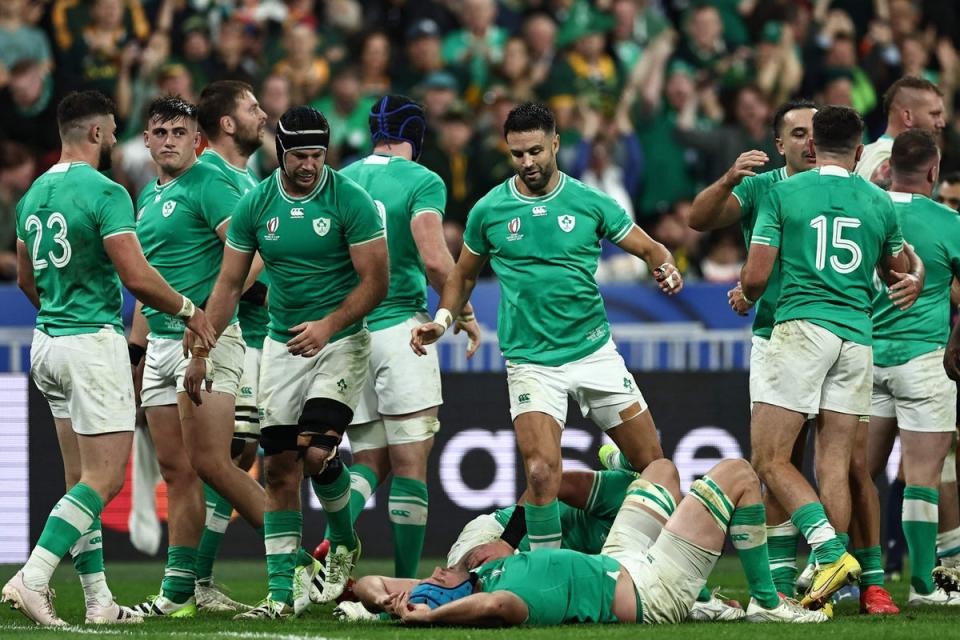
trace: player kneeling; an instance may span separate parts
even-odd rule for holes
[[[661,483],[642,477],[632,483],[600,555],[588,555],[567,549],[544,549],[489,560],[471,572],[466,569],[470,556],[452,568],[437,568],[430,578],[421,581],[372,576],[360,579],[353,590],[369,610],[393,613],[408,624],[440,624],[474,626],[538,625],[585,622],[666,624],[684,622],[719,557],[728,527],[746,573],[752,596],[746,615],[750,621],[821,622],[828,620],[822,612],[810,611],[777,594],[770,577],[765,540],[764,513],[757,476],[745,460],[722,461],[706,476],[693,484],[689,495],[674,510],[675,498]],[[676,476],[675,468],[668,460],[651,463],[660,477]],[[541,587],[546,583],[554,586],[546,592]]]

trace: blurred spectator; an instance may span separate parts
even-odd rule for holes
[[[486,86],[491,66],[499,64],[503,58],[503,50],[508,34],[495,24],[498,9],[496,0],[462,0],[458,17],[463,28],[450,33],[443,41],[442,54],[447,64],[463,65],[468,71],[471,86],[467,88],[475,93],[471,96],[468,92],[467,99],[475,99]]]
[[[577,147],[577,159],[569,174],[611,196],[635,221],[633,201],[637,193],[643,169],[643,153],[628,114],[629,105],[619,108],[613,120],[606,120],[597,112],[587,107],[582,108],[584,119],[581,139]]]
[[[0,87],[6,86],[9,72],[19,61],[30,60],[42,63],[49,70],[52,66],[52,58],[49,40],[43,31],[28,24],[25,20],[27,0],[3,0],[0,4]]]
[[[416,86],[427,76],[444,69],[445,63],[441,55],[441,36],[439,28],[436,22],[430,19],[423,19],[413,24],[406,34],[406,58],[393,75],[395,88],[397,92],[407,95],[411,94]]]
[[[734,283],[738,281],[746,256],[743,243],[743,239],[738,228],[733,226],[711,232],[708,238],[703,258],[700,262],[700,271],[704,281],[715,283]]]
[[[10,141],[0,142],[0,281],[16,281],[17,260],[16,255],[16,206],[22,196],[29,188],[36,174],[36,163],[30,150],[23,145]]]
[[[428,136],[433,131],[438,129],[443,115],[454,102],[458,99],[459,89],[456,79],[451,73],[444,71],[438,71],[427,76],[419,87],[418,92],[422,94],[423,101],[428,123]]]
[[[729,47],[724,38],[724,26],[717,8],[708,4],[701,4],[693,7],[686,18],[685,23],[686,38],[682,40],[677,50],[677,57],[685,62],[696,70],[698,82],[718,80],[727,85],[736,84],[743,81],[747,75],[746,57],[749,52],[745,49],[734,52]]]
[[[277,127],[280,118],[292,105],[289,81],[285,75],[274,74],[269,76],[264,80],[259,98],[260,105],[267,115],[267,119],[261,149],[251,156],[249,162],[253,171],[262,179],[267,176],[278,167],[275,143]]]
[[[570,50],[555,61],[550,74],[541,92],[551,98],[566,97],[586,100],[590,106],[608,116],[613,115],[622,85],[619,68],[615,60],[606,50],[606,33],[612,26],[612,17],[592,10],[584,20],[566,22],[558,36],[558,45],[570,46]]]
[[[336,72],[332,83],[330,95],[315,101],[311,105],[324,114],[330,126],[329,161],[332,166],[344,166],[359,155],[369,153],[370,145],[369,113],[377,98],[362,95],[359,73],[355,67],[347,67]]]
[[[771,111],[758,88],[748,84],[735,92],[731,107],[727,109],[723,126],[705,130],[697,126],[698,97],[696,93],[690,95],[676,122],[678,141],[699,151],[702,159],[702,180],[707,183],[712,182],[722,175],[741,153],[753,149],[765,151],[771,159],[768,165],[757,169],[758,173],[782,165],[770,127]]]
[[[9,73],[9,81],[4,89],[0,90],[0,137],[18,142],[31,148],[35,154],[47,154],[59,148],[60,144],[58,132],[55,123],[56,104],[53,98],[53,83],[46,62],[23,59],[14,64]]]
[[[260,69],[256,59],[246,53],[245,48],[247,43],[244,24],[236,21],[228,21],[222,25],[216,42],[215,77],[219,80],[235,80],[244,82],[251,85],[255,84]]]
[[[825,82],[822,92],[820,92],[817,101],[820,104],[853,107],[853,77],[848,69],[831,69],[825,76]]]
[[[216,65],[212,54],[213,50],[209,25],[205,18],[196,14],[183,22],[182,29],[183,36],[181,64],[190,72],[193,87],[203,87],[218,78]]]
[[[936,201],[957,211],[960,213],[960,172],[952,172],[941,176],[935,197]]]
[[[84,25],[79,32],[72,32],[62,41],[70,43],[59,63],[57,76],[64,89],[96,89],[112,97],[116,97],[116,90],[124,49],[129,45],[145,41],[149,35],[150,28],[139,2],[130,2],[125,6],[123,0],[93,0],[89,14],[89,22]],[[133,27],[127,26],[127,11]]]
[[[651,236],[666,246],[671,252],[674,257],[677,268],[685,277],[697,277],[699,273],[699,266],[697,262],[697,250],[702,234],[689,226],[689,216],[690,200],[682,199],[672,204],[669,211],[658,218],[651,230]]]
[[[756,48],[756,84],[762,92],[768,104],[777,105],[785,101],[797,92],[802,81],[803,70],[794,41],[793,30],[779,22],[771,21],[764,25],[762,37]]]
[[[468,212],[479,198],[484,195],[476,177],[484,169],[473,144],[474,129],[471,115],[463,103],[457,103],[448,108],[440,118],[439,130],[434,137],[434,143],[425,144],[420,163],[438,174],[447,186],[447,205],[444,219],[464,225]]]
[[[533,85],[538,86],[544,82],[548,76],[556,55],[555,45],[557,30],[556,24],[551,17],[543,13],[535,13],[526,19],[523,26],[523,37],[527,44],[530,57],[530,78]]]
[[[317,39],[315,31],[308,24],[298,23],[288,27],[283,43],[287,55],[274,66],[273,72],[285,76],[289,80],[291,100],[295,104],[307,104],[326,86],[330,78],[329,64],[323,57],[316,55]]]
[[[441,33],[446,33],[457,26],[456,18],[449,7],[452,3],[434,0],[363,0],[363,15],[366,27],[381,30],[387,33],[393,45],[402,48],[407,33],[417,22],[428,19],[437,24]]]
[[[493,85],[501,86],[515,99],[520,102],[535,99],[534,86],[531,71],[531,62],[526,42],[522,38],[514,36],[510,38],[505,45],[504,50],[505,54],[502,63],[495,68],[492,80]]]
[[[849,73],[852,81],[851,92],[853,107],[862,113],[870,113],[877,104],[877,95],[872,81],[863,69],[858,66],[855,41],[853,33],[838,33],[833,39],[825,58],[827,73],[834,69],[838,69]]]
[[[391,45],[386,35],[382,32],[375,31],[366,35],[363,41],[360,57],[360,72],[361,90],[364,95],[376,95],[380,96],[390,93],[391,81],[389,74],[391,54]]]

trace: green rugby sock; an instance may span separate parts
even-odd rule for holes
[[[884,573],[882,563],[880,545],[859,549],[855,549],[851,552],[861,566],[862,572],[859,582],[861,589],[871,586],[883,586],[884,582]]]
[[[388,511],[392,527],[394,544],[395,574],[396,578],[415,578],[424,543],[428,513],[428,490],[426,484],[413,478],[395,476],[391,482]]]
[[[936,563],[937,534],[939,519],[938,509],[939,493],[937,489],[917,486],[907,486],[904,491],[902,515],[902,526],[908,547],[911,570],[911,585],[918,594],[929,594],[936,588],[931,573]]]
[[[793,597],[796,592],[797,564],[797,549],[800,537],[800,533],[797,527],[790,520],[776,525],[766,526],[770,570],[777,591],[789,597]]]
[[[730,521],[729,530],[731,540],[740,560],[747,578],[750,594],[763,608],[772,609],[779,605],[780,599],[770,571],[770,562],[767,546],[765,509],[762,502],[736,508]]]
[[[338,470],[328,468],[321,474],[311,477],[311,485],[325,512],[328,527],[331,550],[341,545],[346,546],[350,550],[356,549],[357,543],[354,532],[350,506],[351,498],[351,475],[348,467],[341,463]],[[321,484],[318,478],[322,478],[325,482]]]
[[[942,559],[945,558],[953,558],[960,555],[960,527],[940,533],[936,536],[937,552],[937,557]]]
[[[73,558],[74,565],[82,585],[86,603],[94,601],[103,606],[109,606],[113,601],[113,596],[106,582],[102,548],[102,539],[101,522],[99,516],[93,520],[89,528],[70,549],[70,553]]]
[[[527,528],[527,535],[531,551],[547,548],[560,548],[562,535],[559,507],[559,502],[555,499],[546,505],[535,505],[529,502],[524,505],[525,520]]]
[[[232,505],[208,485],[204,484],[204,489],[207,511],[207,518],[197,552],[196,570],[198,583],[207,583],[212,581],[213,566],[233,511]]]
[[[705,584],[701,589],[697,597],[697,602],[706,602],[710,601],[712,597],[712,593],[708,587]]]
[[[351,524],[355,523],[364,509],[367,502],[378,486],[375,472],[369,466],[355,462],[350,468],[350,480],[351,484],[350,499]],[[329,523],[325,530],[324,539],[329,539],[330,535]]]
[[[845,552],[845,548],[834,529],[828,520],[822,504],[818,502],[811,502],[797,509],[791,516],[791,520],[800,531],[811,547],[818,563],[822,565],[833,563],[841,558]]]
[[[23,568],[23,579],[26,585],[33,589],[40,589],[47,585],[60,561],[86,531],[90,530],[95,518],[99,516],[104,506],[100,497],[94,490],[84,483],[78,483],[73,487],[59,500],[50,513],[36,545]]]
[[[170,546],[168,550],[167,561],[161,586],[162,595],[174,603],[182,604],[195,594],[197,548],[182,546]]]
[[[267,511],[264,515],[264,539],[266,550],[266,559],[268,575],[268,592],[273,600],[293,605],[293,580],[302,534],[302,513],[298,511]]]

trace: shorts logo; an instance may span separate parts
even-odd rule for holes
[[[562,216],[558,217],[558,223],[562,231],[568,233],[574,229],[576,222],[575,216],[567,214]]]
[[[522,403],[521,404],[530,402],[530,394],[528,393],[522,393],[518,395],[518,403]]]
[[[347,390],[348,386],[346,382],[343,378],[342,378],[337,381],[337,386],[340,393],[344,393]]]
[[[313,220],[313,228],[316,233],[321,237],[327,235],[331,227],[330,218],[319,218]]]
[[[633,391],[633,382],[630,378],[624,377],[623,381],[623,385],[625,389]]]
[[[532,209],[532,214],[534,217],[538,217],[547,215],[547,206],[534,206]]]
[[[523,238],[523,234],[519,233],[521,226],[521,221],[519,217],[515,217],[508,222],[508,228],[509,234],[506,238],[507,241],[512,241],[519,240]]]
[[[242,387],[241,386],[240,394],[246,396],[252,396],[253,392],[252,387],[246,386]]]
[[[290,213],[291,218],[304,218],[304,213],[303,208],[295,207],[297,208],[291,208]]]
[[[177,205],[177,201],[165,201],[162,206],[162,215],[165,217],[170,217],[174,211]]]
[[[268,221],[266,226],[268,233],[263,239],[272,241],[280,239],[276,232],[279,226],[279,217],[275,216]]]

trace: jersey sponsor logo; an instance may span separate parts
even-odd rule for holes
[[[532,214],[534,217],[538,217],[547,215],[547,207],[540,205],[532,207]]]
[[[312,221],[314,231],[321,237],[326,235],[330,230],[331,226],[331,222],[330,218],[317,218]]]
[[[530,402],[530,394],[528,393],[522,393],[518,395],[518,403],[522,403],[521,404]]]
[[[295,207],[296,208],[291,208],[290,213],[291,218],[304,218],[304,212],[303,208]]]
[[[519,240],[523,238],[523,234],[519,233],[521,226],[521,221],[519,217],[515,217],[509,221],[507,225],[509,233],[506,239],[508,241],[512,241]]]
[[[162,215],[165,217],[170,217],[174,211],[178,202],[170,200],[163,203],[162,208]]]
[[[264,239],[273,241],[278,239],[280,237],[275,233],[278,229],[279,225],[279,217],[275,216],[268,221],[266,226],[268,234],[264,236]]]
[[[569,214],[561,216],[557,218],[561,230],[568,233],[573,230],[576,224],[576,220],[574,216]]]

